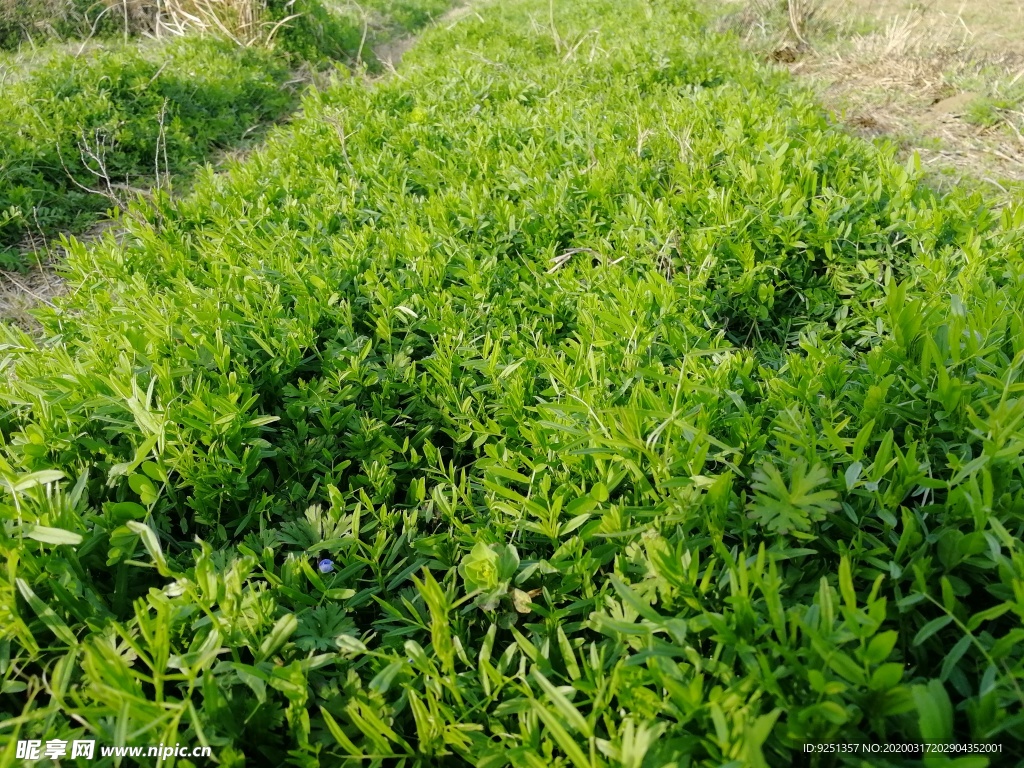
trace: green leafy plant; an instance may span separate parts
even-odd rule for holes
[[[483,610],[494,611],[501,598],[507,594],[512,580],[518,570],[520,562],[516,548],[511,545],[488,545],[479,541],[468,554],[463,557],[458,570],[463,579],[467,592],[476,593],[475,604]]]
[[[0,328],[0,555],[0,715],[9,756],[18,740],[95,738],[105,744],[209,743],[221,762],[285,765],[861,766],[876,755],[805,752],[807,743],[907,744],[899,761],[921,762],[920,742],[971,744],[970,765],[1004,766],[1024,760],[1024,549],[1024,258],[1024,205],[997,206],[971,189],[941,195],[923,185],[920,162],[838,130],[805,91],[712,32],[688,3],[639,0],[517,0],[487,4],[426,32],[404,57],[397,78],[340,78],[305,95],[302,111],[224,173],[201,175],[187,195],[133,202],[120,233],[68,246],[68,295],[39,313],[39,337]]]
[[[133,187],[166,183],[169,174],[181,174],[215,150],[239,139],[256,124],[278,117],[295,104],[295,96],[282,86],[289,69],[271,55],[254,49],[238,52],[215,40],[186,39],[161,45],[131,44],[94,52],[85,63],[71,52],[56,55],[25,77],[3,87],[0,112],[0,208],[18,213],[0,220],[0,247],[16,247],[28,232],[51,234],[65,228],[81,229],[103,211],[131,198]]]
[[[831,478],[827,469],[822,464],[808,468],[806,462],[798,460],[790,467],[790,478],[788,483],[778,468],[769,463],[761,466],[754,473],[752,485],[756,495],[751,506],[750,516],[767,529],[778,533],[797,532],[806,532],[813,523],[821,523],[829,514],[841,508],[836,491],[821,488],[830,482]]]
[[[50,46],[30,56],[0,57],[0,75],[9,66],[18,77],[0,77],[0,262],[12,267],[26,266],[20,254],[29,239],[83,230],[110,209],[123,209],[140,193],[164,191],[174,179],[185,184],[216,151],[235,146],[299,106],[293,69],[304,62],[326,67],[333,60],[350,62],[364,50],[368,57],[374,44],[418,27],[447,8],[447,0],[379,0],[372,34],[363,15],[350,8],[335,13],[314,0],[269,3],[182,2],[161,5],[162,13],[181,16],[183,38],[168,34],[164,40],[103,40],[84,57],[83,46]],[[134,13],[157,14],[157,5],[141,9],[133,5]]]

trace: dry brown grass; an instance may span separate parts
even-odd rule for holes
[[[918,17],[940,27],[958,26],[968,34],[973,48],[986,53],[1014,53],[1024,55],[1024,1],[1020,0],[844,0],[843,7],[849,15],[856,16],[873,22],[878,26],[884,26],[886,21],[894,17]]]
[[[806,51],[814,47],[812,42],[825,36],[833,37],[844,28],[847,19],[833,0],[725,0],[722,4],[724,10],[718,25],[739,32],[748,46],[758,49],[792,49]]]
[[[267,44],[279,27],[266,19],[266,0],[161,0],[157,16],[157,33],[183,34],[195,32],[223,37],[243,46]]]
[[[52,301],[65,292],[65,283],[50,266],[42,266],[24,273],[13,273],[0,271],[0,320],[10,323],[30,333],[36,332],[41,328],[31,312],[43,305],[52,306]]]
[[[101,24],[109,31],[111,24],[123,30],[125,36],[143,35],[150,36],[177,35],[189,33],[212,34],[232,40],[240,45],[266,44],[271,40],[279,27],[288,20],[274,22],[267,18],[267,0],[0,0],[0,31],[6,26],[19,26],[27,30],[30,38],[39,30],[54,38],[90,39]]]
[[[795,27],[781,12],[782,0],[736,0],[722,17],[722,25],[739,32],[747,46],[786,66],[818,91],[824,104],[839,115],[850,128],[869,136],[889,136],[908,152],[917,151],[939,186],[967,181],[989,183],[1005,193],[1009,184],[1024,183],[1024,0],[987,0],[953,5],[954,0],[851,0],[803,0],[814,7],[803,28]]]
[[[139,34],[148,34],[153,32],[157,11],[157,2],[153,0],[102,0],[108,14],[122,21],[126,33]]]
[[[244,46],[268,43],[281,25],[266,19],[266,0],[97,0],[97,5],[106,5],[105,14],[121,21],[126,34],[156,36],[181,35],[191,33],[210,34],[225,38]],[[13,0],[0,0],[1,4]],[[49,3],[60,0],[44,0]]]

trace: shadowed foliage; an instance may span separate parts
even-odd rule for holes
[[[205,173],[186,198],[134,204],[123,238],[69,249],[70,295],[42,314],[43,342],[9,330],[0,337],[10,387],[0,391],[5,570],[0,576],[1,710],[13,738],[95,738],[102,743],[211,743],[223,765],[369,766],[919,765],[918,742],[961,743],[1003,751],[969,763],[996,766],[1024,759],[1022,715],[1024,360],[1024,206],[993,210],[980,195],[927,189],[919,163],[833,128],[809,94],[712,33],[688,3],[638,0],[491,2],[424,35],[395,76],[372,84],[353,77],[306,96],[301,115],[224,174]],[[907,754],[805,753],[805,743],[903,744]]]

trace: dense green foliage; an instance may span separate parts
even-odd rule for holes
[[[102,743],[210,743],[224,765],[442,765],[447,754],[479,766],[900,764],[883,756],[803,755],[805,742],[998,742],[1004,752],[957,765],[1010,765],[1024,757],[1022,711],[1024,359],[1024,207],[992,211],[979,196],[937,197],[888,148],[835,131],[807,95],[739,54],[733,40],[709,36],[683,3],[651,0],[562,0],[520,0],[479,6],[477,15],[426,35],[395,77],[369,88],[357,78],[306,98],[303,115],[223,176],[205,175],[188,198],[138,206],[124,238],[71,249],[72,296],[42,317],[50,337],[40,344],[11,330],[2,341],[10,387],[0,392],[5,570],[0,579],[0,710],[12,738],[96,738]]]
[[[326,59],[345,59],[358,53],[369,58],[374,42],[413,31],[442,15],[453,4],[448,0],[363,0],[357,4],[319,0],[269,0],[268,5],[269,19],[284,22],[274,38],[277,47],[307,61],[316,62]]]
[[[294,92],[282,86],[291,70],[273,53],[255,48],[244,49],[212,38],[183,38],[159,45],[143,44],[116,45],[77,56],[74,51],[61,51],[4,87],[0,110],[0,211],[7,211],[7,222],[0,218],[0,247],[16,245],[28,229],[45,233],[68,228],[79,228],[113,203],[105,194],[117,191],[112,187],[167,173],[180,173],[208,156],[212,149],[235,141],[260,122],[280,116],[297,102]]]
[[[125,195],[125,186],[152,185],[158,175],[186,173],[216,150],[234,144],[259,125],[288,113],[298,102],[293,88],[287,85],[297,64],[352,57],[365,45],[421,26],[445,9],[448,0],[376,0],[367,7],[376,10],[373,37],[365,27],[366,19],[356,11],[334,12],[315,0],[272,3],[269,22],[280,22],[273,48],[241,48],[213,37],[190,36],[157,44],[151,41],[109,42],[53,48],[34,56],[21,75],[19,58],[0,63],[0,220],[0,267],[20,265],[22,258],[15,251],[27,234],[50,236],[59,231],[79,231]]]

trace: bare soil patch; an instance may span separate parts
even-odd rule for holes
[[[419,37],[419,33],[402,37],[388,41],[374,49],[374,55],[387,71],[394,71],[397,67],[406,53],[411,49]],[[436,24],[443,26],[449,26],[474,13],[471,2],[465,2],[453,7],[436,20]]]

